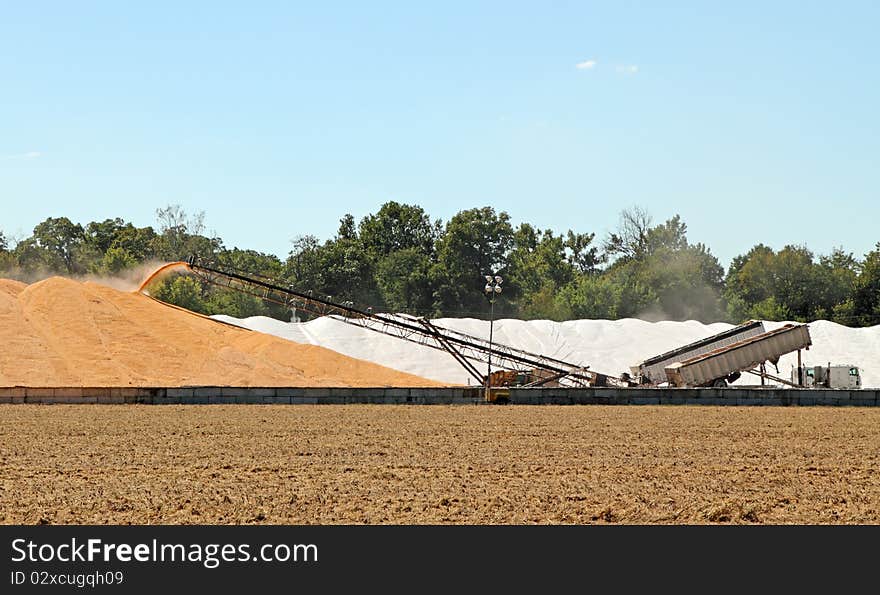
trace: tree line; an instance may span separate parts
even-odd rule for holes
[[[138,227],[119,218],[78,224],[65,217],[49,218],[37,225],[30,236],[11,243],[0,231],[0,272],[6,277],[30,280],[54,274],[119,276],[145,263],[182,260],[193,254],[227,267],[275,279],[290,287],[381,311],[403,312],[431,317],[488,317],[488,304],[483,289],[486,274],[503,276],[503,292],[496,297],[495,316],[553,320],[642,318],[651,319],[741,322],[750,319],[810,321],[825,318],[851,327],[880,324],[880,242],[860,259],[838,247],[829,254],[816,255],[804,245],[788,245],[777,251],[761,243],[733,259],[726,272],[707,246],[688,241],[686,224],[678,215],[657,224],[642,207],[623,210],[617,228],[602,239],[586,232],[540,229],[526,222],[514,227],[507,212],[485,207],[462,210],[445,222],[431,218],[421,207],[390,201],[357,222],[351,214],[342,216],[336,236],[323,240],[311,235],[297,236],[286,258],[249,249],[227,248],[221,238],[205,235],[204,213],[188,214],[177,204],[156,210],[156,226]],[[292,314],[304,318],[308,316],[233,290],[207,285],[189,275],[166,278],[153,292],[156,297],[205,314],[221,313],[239,317],[266,315],[289,320]]]

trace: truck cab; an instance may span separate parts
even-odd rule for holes
[[[829,365],[822,366],[803,366],[803,385],[807,387],[824,388],[861,389],[862,385],[861,380],[860,370],[857,366],[849,364]],[[794,383],[798,383],[798,373],[797,366],[792,366],[791,378]]]

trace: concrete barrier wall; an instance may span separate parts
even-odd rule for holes
[[[41,404],[358,404],[487,404],[480,387],[438,388],[311,388],[210,387],[154,388],[61,387],[51,388],[0,387],[0,404],[34,403]],[[510,404],[597,405],[726,405],[765,406],[880,406],[880,390],[772,389],[705,388],[701,389],[669,388],[510,388]]]

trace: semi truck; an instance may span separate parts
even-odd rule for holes
[[[760,368],[759,375],[787,384],[796,384],[767,374],[763,367],[766,361],[776,365],[782,355],[803,349],[808,349],[812,343],[807,324],[786,324],[779,328],[691,358],[668,365],[665,370],[669,385],[679,387],[723,387],[739,378],[742,372],[753,372],[756,368]]]
[[[750,320],[742,324],[711,336],[699,340],[647,359],[634,366],[630,367],[634,381],[639,385],[658,385],[668,381],[665,369],[671,364],[681,362],[765,333],[765,329],[762,321]]]

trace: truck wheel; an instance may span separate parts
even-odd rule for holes
[[[713,382],[712,387],[715,388],[723,388],[728,386],[727,380],[723,379],[718,379]]]

